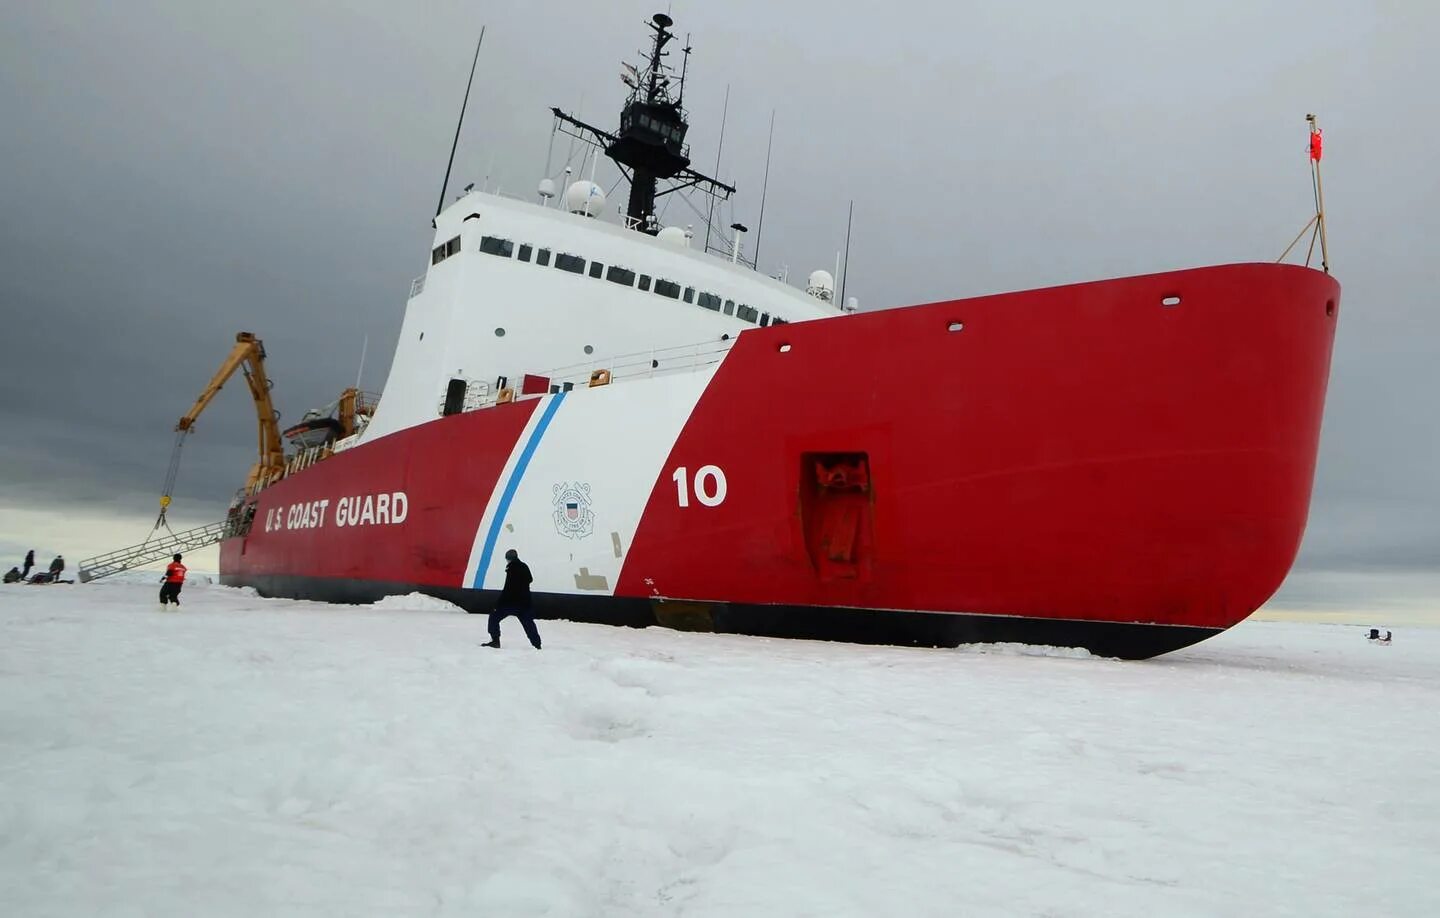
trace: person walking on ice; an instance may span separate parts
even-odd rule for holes
[[[166,609],[167,603],[172,603],[177,611],[180,607],[179,596],[186,576],[187,568],[181,563],[182,555],[176,552],[163,577],[159,597],[162,610]]]
[[[519,618],[528,638],[535,649],[541,649],[541,640],[531,612],[531,597],[530,586],[532,578],[529,566],[519,559],[517,551],[513,548],[506,551],[505,557],[507,561],[505,582],[494,610],[489,616],[488,627],[491,641],[481,646],[500,648],[500,623],[511,614]]]

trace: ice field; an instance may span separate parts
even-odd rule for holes
[[[0,587],[0,898],[13,916],[491,915],[495,916],[1258,915],[1440,915],[1440,627],[1400,627],[1391,646],[1374,646],[1357,625],[1254,621],[1193,648],[1139,664],[1022,648],[900,649],[540,622],[547,649],[533,652],[512,618],[501,651],[482,648],[486,621],[424,596],[393,598],[366,608],[259,599],[252,592],[190,583],[181,614],[159,613],[153,584],[103,582],[89,585]]]

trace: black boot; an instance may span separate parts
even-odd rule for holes
[[[488,642],[479,646],[494,648],[500,648],[500,643],[498,639],[493,639]]]

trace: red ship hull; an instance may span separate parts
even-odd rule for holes
[[[603,592],[561,589],[536,597],[539,615],[636,624],[663,622],[741,632],[937,645],[996,640],[1080,646],[1108,656],[1147,657],[1193,643],[1242,621],[1275,592],[1294,561],[1309,508],[1340,289],[1329,275],[1293,266],[1252,264],[1199,269],[917,306],[744,332],[691,409],[650,492],[614,582]],[[478,526],[543,398],[438,419],[351,449],[259,492],[250,534],[222,542],[221,580],[276,596],[368,602],[395,591],[422,590],[479,611],[495,597],[472,574]],[[335,526],[333,500],[376,491],[406,495],[404,522],[377,526]],[[670,469],[724,468],[727,493],[717,506],[680,505]],[[628,430],[617,428],[586,462],[623,463]],[[630,423],[648,424],[639,403]]]

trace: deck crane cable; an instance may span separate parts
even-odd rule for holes
[[[162,527],[173,535],[166,518],[166,512],[171,501],[171,497],[178,475],[183,446],[190,429],[177,431],[160,499],[160,510],[156,521],[150,533],[142,544],[148,543]]]

